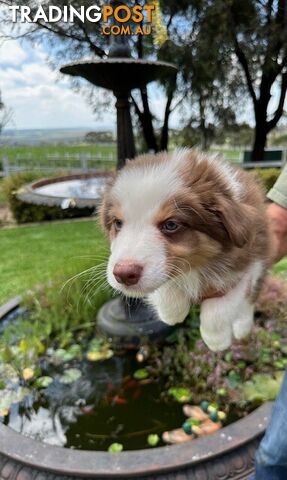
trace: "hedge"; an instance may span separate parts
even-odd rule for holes
[[[44,221],[71,218],[89,216],[93,214],[95,209],[93,208],[69,208],[64,210],[60,207],[54,206],[37,205],[24,202],[17,198],[16,193],[19,188],[24,185],[42,177],[38,174],[25,172],[9,176],[3,180],[3,189],[13,216],[17,223],[39,222]]]
[[[278,168],[265,168],[263,169],[255,169],[254,171],[255,173],[260,179],[263,183],[265,187],[267,192],[271,189],[282,171]]]

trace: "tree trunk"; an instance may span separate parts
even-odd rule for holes
[[[169,94],[165,110],[164,121],[163,126],[161,132],[160,146],[160,150],[163,151],[168,150],[169,136],[169,119],[171,111],[170,109],[173,96],[173,92]]]
[[[152,121],[152,115],[149,107],[147,91],[146,88],[142,88],[144,89],[141,89],[141,95],[143,106],[143,112],[141,121],[144,137],[148,150],[151,150],[155,152],[158,152],[158,147],[156,138]]]
[[[267,130],[266,121],[265,119],[261,120],[257,119],[256,123],[254,140],[253,147],[251,155],[251,161],[263,161],[264,157],[264,152],[267,140]]]

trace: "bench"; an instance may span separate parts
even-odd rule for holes
[[[286,151],[282,149],[266,149],[262,161],[255,162],[251,161],[251,156],[252,150],[247,150],[243,151],[241,163],[244,169],[263,168],[281,168],[285,164],[286,160]]]

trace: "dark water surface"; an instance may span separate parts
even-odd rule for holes
[[[25,435],[50,444],[71,448],[90,450],[107,450],[110,445],[115,442],[122,444],[125,450],[148,448],[147,438],[149,434],[155,433],[161,436],[164,431],[181,426],[184,420],[182,405],[172,401],[168,403],[161,399],[162,386],[160,381],[152,381],[148,379],[140,381],[133,379],[133,372],[140,368],[132,353],[121,356],[115,356],[108,360],[97,362],[90,362],[86,360],[74,362],[72,366],[81,370],[82,376],[77,380],[69,384],[64,384],[55,379],[37,398],[27,397],[21,402],[13,404],[9,416],[5,417],[4,424]],[[51,370],[42,373],[53,376]],[[42,372],[46,366],[42,365]]]

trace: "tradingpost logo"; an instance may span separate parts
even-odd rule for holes
[[[12,22],[27,23],[53,23],[62,22],[67,23],[84,22],[97,23],[101,22],[102,26],[101,31],[103,35],[149,35],[153,33],[153,26],[157,27],[159,15],[159,0],[152,0],[144,6],[139,5],[129,6],[121,2],[117,2],[102,6],[96,5],[84,6],[75,7],[71,5],[66,5],[61,7],[52,5],[44,6],[40,5],[32,9],[31,7],[23,5],[11,5],[8,7],[11,12]]]

